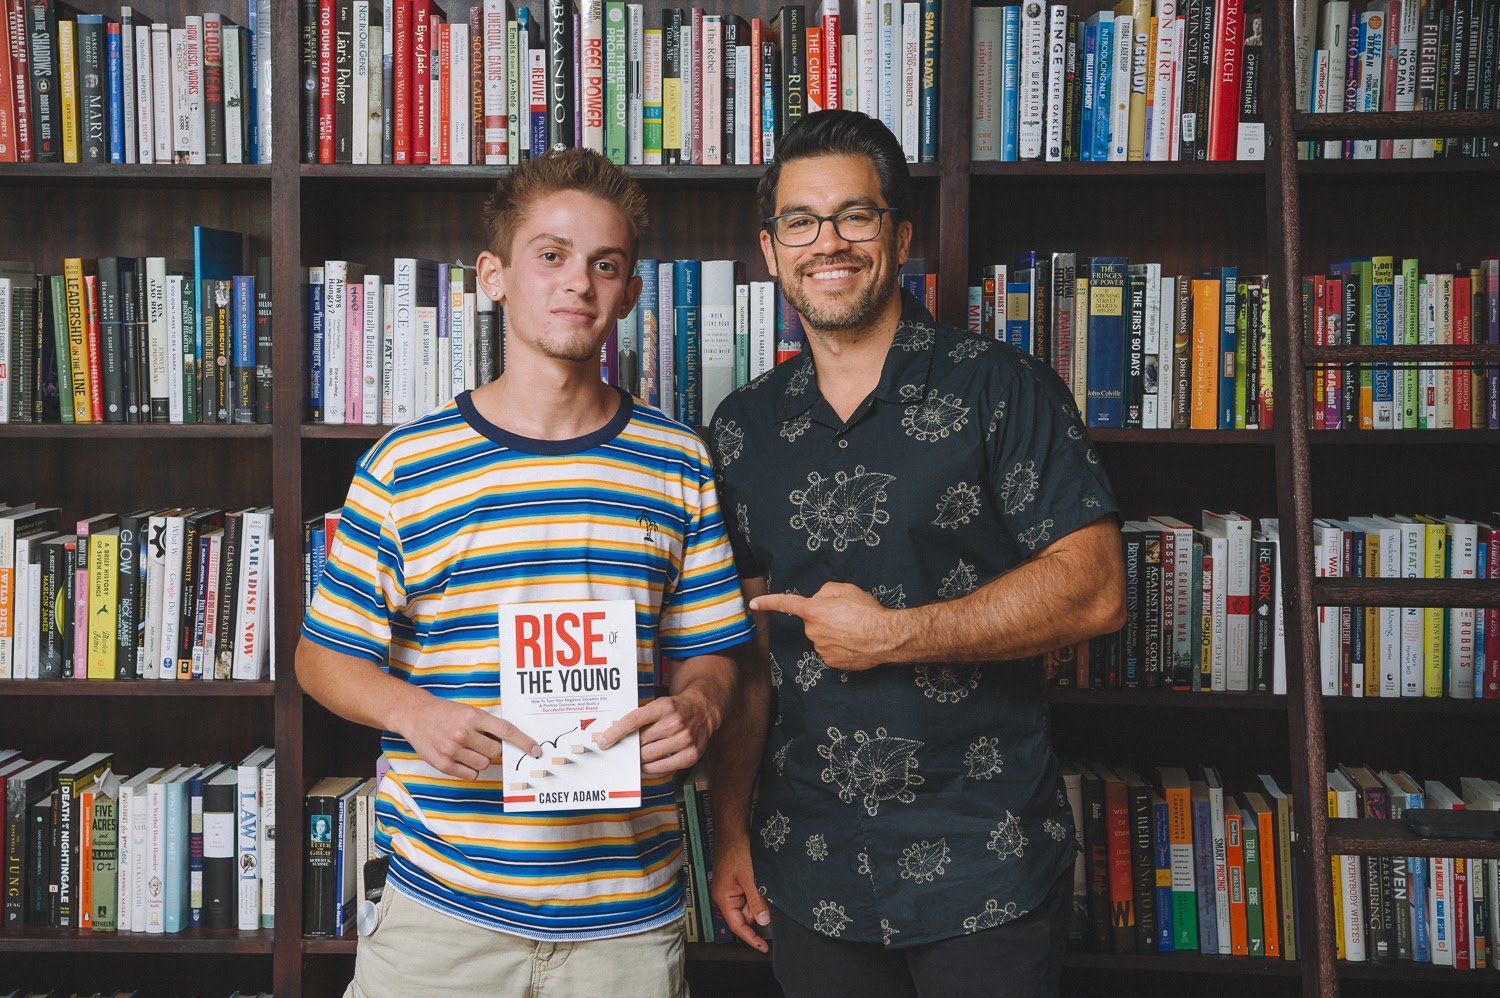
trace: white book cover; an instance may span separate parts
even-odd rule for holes
[[[144,569],[145,590],[142,608],[144,627],[142,679],[160,679],[159,651],[161,646],[162,626],[161,612],[165,571],[165,539],[167,518],[166,514],[152,514],[148,520]]]
[[[266,613],[265,598],[268,581],[267,558],[270,530],[270,510],[247,510],[243,515],[238,588],[236,631],[231,677],[236,680],[258,680],[262,678],[266,655]]]
[[[166,24],[152,24],[151,29],[152,116],[153,162],[159,164],[174,162],[174,142],[176,119],[174,114],[175,84],[175,40]]]
[[[273,758],[273,749],[262,746],[248,755],[237,767],[236,792],[237,807],[235,848],[237,889],[237,928],[242,931],[258,930],[261,926],[260,898],[261,894],[259,855],[259,841],[261,768]]]
[[[417,416],[417,329],[415,319],[417,268],[423,262],[413,258],[396,258],[393,265],[393,343],[392,424],[401,425]]]
[[[899,80],[899,50],[901,6],[898,0],[877,0],[877,61],[876,65],[877,117],[900,139],[900,123],[896,114],[896,92]]]
[[[1064,113],[1068,7],[1064,4],[1054,4],[1049,7],[1046,31],[1046,82],[1044,148],[1044,159],[1049,162],[1060,162],[1062,157],[1063,121]]]
[[[1225,661],[1227,690],[1231,692],[1245,692],[1249,690],[1250,618],[1250,596],[1252,587],[1253,569],[1251,562],[1251,521],[1245,516],[1232,512],[1222,515],[1203,511],[1203,522],[1205,533],[1226,539],[1226,562],[1215,561],[1215,587],[1223,578],[1225,606]]]
[[[384,324],[383,296],[383,278],[378,275],[366,275],[363,280],[364,294],[361,367],[361,422],[372,426],[380,421],[383,349],[382,344],[382,332]]]
[[[134,94],[134,111],[136,122],[136,163],[151,164],[155,162],[155,83],[154,79],[152,41],[154,36],[153,27],[142,25],[135,30],[133,68],[135,73]]]
[[[276,811],[275,807],[276,765],[273,757],[265,762],[260,772],[260,790],[259,799],[261,811],[257,829],[257,851],[259,859],[259,875],[261,888],[260,927],[264,929],[274,928],[275,908]]]
[[[1476,686],[1475,671],[1476,610],[1470,606],[1448,609],[1448,697],[1460,699],[1474,699]],[[1450,569],[1447,577],[1453,580],[1472,581],[1477,578],[1478,542],[1478,524],[1447,515],[1443,520],[1446,526]]]
[[[1018,156],[1020,160],[1036,160],[1043,156],[1043,120],[1045,111],[1046,21],[1043,3],[1038,0],[1026,0],[1021,4],[1020,39],[1020,75],[1018,101]]]
[[[351,105],[355,109],[366,109],[368,105],[371,61],[369,44],[370,10],[370,0],[353,0],[352,7],[353,31],[353,61]],[[350,137],[350,160],[352,164],[363,165],[368,163],[368,129],[353,126]],[[355,126],[363,124],[363,115],[353,114],[352,119]]]
[[[1423,610],[1417,606],[1400,608],[1400,688],[1402,697],[1421,697],[1423,693]],[[1376,517],[1395,524],[1400,532],[1400,558],[1398,579],[1419,579],[1424,577],[1425,551],[1425,530],[1422,524],[1407,516]]]
[[[901,151],[905,153],[907,163],[916,163],[922,156],[922,127],[921,123],[922,103],[922,5],[918,3],[901,4],[901,56],[898,61],[901,77],[896,103],[898,135],[901,136]]]
[[[1165,277],[1159,279],[1158,294],[1158,363],[1159,393],[1162,397],[1162,402],[1158,407],[1157,429],[1172,429],[1172,388],[1174,383],[1175,320],[1177,287],[1175,277]],[[1155,265],[1159,274],[1159,265]]]
[[[246,36],[243,28],[227,23],[223,27],[221,46],[223,64],[224,130],[225,164],[244,164],[245,152],[243,145],[243,118],[246,95],[242,92],[241,79],[241,60],[249,55],[242,52],[242,43]]]
[[[1396,65],[1394,110],[1398,112],[1415,110],[1419,73],[1420,3],[1416,0],[1407,0],[1399,6],[1399,21],[1388,29],[1387,46],[1396,49]],[[1396,138],[1392,147],[1392,158],[1401,159],[1413,158],[1414,144],[1412,138]]]
[[[506,0],[483,0],[482,14],[483,48],[483,120],[484,124],[483,151],[485,165],[504,165],[509,162],[508,101],[508,61],[506,21]]]
[[[457,21],[449,26],[450,46],[450,69],[448,75],[450,108],[449,117],[449,165],[468,165],[470,161],[471,129],[472,112],[471,105],[469,24]]]
[[[750,309],[749,376],[752,381],[774,368],[775,338],[775,283],[768,281],[757,281],[750,284]]]
[[[1129,111],[1135,44],[1133,15],[1117,15],[1114,20],[1114,52],[1111,70],[1109,120],[1109,161],[1126,161],[1130,121]]]
[[[345,400],[348,353],[346,334],[347,307],[345,290],[350,268],[348,261],[328,259],[323,266],[324,307],[323,329],[323,421],[328,424],[341,424],[345,422]]]
[[[369,40],[369,59],[368,102],[364,105],[367,161],[373,164],[383,163],[384,106],[384,76],[380,60],[380,51],[386,29],[380,24],[371,24],[368,30]]]
[[[499,608],[499,715],[540,744],[540,758],[527,755],[508,742],[502,744],[501,772],[490,766],[482,778],[504,780],[504,806],[511,813],[640,806],[640,749],[638,733],[632,733],[603,750],[596,737],[638,707],[635,606],[632,600],[501,604]]]
[[[134,19],[129,6],[121,8],[120,40],[121,58],[121,98],[120,115],[122,119],[123,163],[132,164],[138,162],[136,102],[137,78],[135,64],[137,54],[136,37],[138,33],[134,23],[124,23]]]
[[[149,846],[146,786],[163,773],[162,767],[150,767],[121,784],[121,798],[130,797],[128,834],[129,840],[129,878],[127,883],[122,876],[121,889],[128,894],[118,913],[118,925],[134,932],[146,932],[146,908],[148,856]],[[120,837],[124,838],[128,826],[120,824]]]
[[[639,3],[626,4],[627,31],[627,165],[642,165],[644,161],[645,41],[644,7]],[[736,84],[740,83],[739,60],[737,59]],[[748,154],[744,160],[736,159],[736,163],[748,163]],[[748,71],[748,59],[745,59],[745,70]]]
[[[272,161],[273,136],[272,121],[272,31],[271,0],[254,0],[257,6],[256,37],[256,50],[258,65],[251,68],[256,74],[257,85],[256,100],[259,163],[268,164]],[[384,23],[390,25],[392,20],[387,16]]]
[[[702,77],[700,127],[703,165],[722,165],[725,137],[723,133],[723,100],[722,91],[723,69],[723,25],[721,16],[706,13],[702,20],[701,73]]]
[[[736,128],[734,137],[735,164],[749,164],[751,160],[751,128],[754,127],[750,119],[751,97],[751,71],[752,65],[749,45],[739,45],[736,50],[735,71],[736,90],[735,95]]]
[[[879,117],[878,73],[879,51],[878,22],[878,7],[880,0],[856,0],[855,27],[856,61],[843,63],[846,77],[856,82],[857,104],[851,103],[843,106],[856,109],[870,117]],[[999,24],[998,9],[995,9],[996,24]],[[846,71],[857,66],[857,73]],[[976,16],[984,8],[975,8]]]
[[[1157,42],[1150,71],[1153,75],[1152,98],[1147,110],[1149,125],[1146,154],[1147,161],[1162,162],[1170,160],[1171,123],[1175,113],[1173,98],[1175,85],[1174,78],[1175,61],[1174,56],[1177,39],[1174,0],[1164,0],[1157,5]]]
[[[192,138],[192,107],[189,90],[187,29],[173,27],[170,31],[171,45],[171,71],[172,97],[170,105],[172,114],[172,144],[168,162],[181,165],[189,163]]]
[[[1328,80],[1326,89],[1328,110],[1349,111],[1355,110],[1354,105],[1345,106],[1351,96],[1346,87],[1347,61],[1345,57],[1350,26],[1350,5],[1348,0],[1330,0],[1323,9],[1322,50],[1327,53]],[[1343,140],[1325,140],[1325,159],[1341,159],[1343,152]]]
[[[177,651],[179,638],[181,602],[183,598],[182,564],[185,528],[185,510],[173,510],[165,519],[163,555],[164,559],[161,613],[162,626],[157,658],[159,680],[177,680]]]
[[[206,163],[206,111],[203,82],[203,17],[199,15],[188,15],[185,19],[184,69],[186,76],[185,94],[188,129],[188,162],[192,165],[202,165]]]
[[[1340,694],[1341,672],[1340,607],[1319,607],[1317,611],[1321,684],[1323,696],[1336,696]],[[1343,574],[1342,543],[1342,529],[1327,520],[1314,520],[1314,551],[1316,576],[1328,578],[1340,578]]]
[[[735,260],[704,260],[702,264],[701,338],[700,342],[703,406],[702,411],[706,420],[734,389],[734,310]]]

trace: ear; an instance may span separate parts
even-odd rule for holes
[[[642,280],[639,274],[633,274],[627,285],[626,291],[621,301],[618,319],[625,319],[636,306],[642,290]]]
[[[771,234],[763,228],[759,234],[760,245],[770,276],[774,279],[779,277],[774,240]]]
[[[912,237],[913,229],[911,222],[903,219],[896,227],[896,244],[898,267],[904,265],[908,260]]]
[[[480,254],[476,260],[476,277],[478,289],[496,303],[503,304],[505,296],[505,267],[496,255],[486,250]]]

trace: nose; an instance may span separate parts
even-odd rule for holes
[[[591,262],[583,255],[574,255],[569,260],[563,272],[563,285],[565,290],[583,297],[590,297],[593,293],[592,279],[593,275]]]
[[[814,243],[821,255],[831,256],[850,245],[839,233],[833,218],[829,218],[820,222],[817,237]]]

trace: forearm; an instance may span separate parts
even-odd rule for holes
[[[672,661],[670,690],[671,696],[698,699],[707,712],[712,727],[715,731],[721,725],[734,697],[735,689],[735,670],[733,660],[726,654],[713,654]]]
[[[1124,570],[1119,550],[1118,531],[1112,518],[1094,523],[1050,548],[967,596],[897,612],[888,662],[913,662],[1006,660],[1030,657],[1118,629],[1124,621]]]
[[[412,715],[430,695],[420,689],[390,675],[368,660],[336,651],[303,637],[298,646],[295,661],[298,682],[304,691],[329,710],[345,719],[381,730],[399,731],[401,719]]]
[[[737,698],[710,746],[708,761],[711,782],[713,786],[716,827],[726,836],[748,835],[750,816],[750,802],[757,772],[766,741],[772,692],[764,643],[758,640],[743,649]]]

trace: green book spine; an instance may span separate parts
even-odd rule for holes
[[[1242,837],[1244,852],[1244,878],[1246,903],[1248,955],[1252,957],[1265,957],[1264,909],[1261,894],[1261,878],[1259,834],[1254,814],[1248,811],[1242,811]]]
[[[94,801],[92,831],[93,845],[91,905],[94,931],[117,931],[118,817],[116,801],[96,793]]]
[[[1400,309],[1399,337],[1394,341],[1402,345],[1417,345],[1419,341],[1419,306],[1420,276],[1418,270],[1418,260],[1410,257],[1402,260],[1403,299],[1398,305]],[[1401,428],[1412,429],[1418,428],[1419,376],[1416,368],[1407,368],[1400,371],[1403,375],[1401,398]]]
[[[624,165],[626,161],[628,119],[627,102],[627,45],[626,6],[623,0],[607,0],[604,6],[605,64],[605,150],[607,158],[615,164]]]
[[[1374,288],[1372,263],[1368,260],[1354,262],[1350,267],[1358,285],[1358,344],[1362,346],[1374,346],[1373,297]],[[1358,428],[1363,430],[1374,429],[1374,373],[1371,365],[1361,365],[1358,370]]]
[[[72,382],[71,359],[68,340],[68,325],[66,319],[66,278],[61,274],[50,276],[49,283],[52,305],[52,323],[56,349],[56,358],[58,377],[58,396],[60,400],[71,400],[72,396]],[[73,406],[68,401],[64,401],[59,404],[61,423],[74,423]]]
[[[1247,376],[1250,355],[1249,342],[1249,303],[1248,294],[1242,295],[1236,317],[1237,335],[1236,339],[1234,429],[1241,430],[1246,428],[1247,394]]]
[[[703,849],[703,826],[699,813],[699,805],[696,789],[690,780],[683,786],[688,840],[685,844],[689,850],[694,893],[698,901],[697,912],[700,940],[708,942],[714,939]]]

